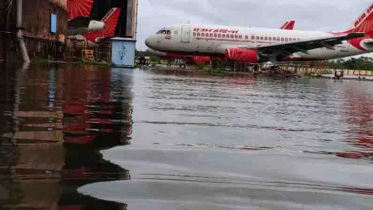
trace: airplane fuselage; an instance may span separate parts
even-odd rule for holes
[[[336,34],[327,32],[315,31],[285,30],[257,28],[232,27],[224,26],[212,26],[192,25],[188,24],[186,25],[175,26],[164,29],[165,33],[161,31],[146,40],[146,45],[155,50],[165,52],[170,52],[200,55],[198,54],[224,56],[226,50],[230,48],[242,46],[253,48],[261,46],[300,41],[304,41],[310,39],[332,37]],[[354,46],[348,41],[344,41],[340,44],[333,47],[324,47],[311,50],[304,52],[297,52],[288,57],[289,60],[324,60],[357,55],[366,53],[372,51],[373,49],[364,45],[364,39],[356,43],[360,46]]]

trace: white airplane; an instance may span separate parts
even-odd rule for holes
[[[178,59],[185,57],[185,55],[183,54],[168,53],[154,50],[155,49],[148,48],[147,51],[148,53],[161,58],[164,59],[171,58],[169,59],[180,58]],[[296,21],[294,20],[288,20],[290,21],[286,21],[280,28],[280,29],[285,30],[294,30]]]
[[[173,53],[191,54],[196,55],[223,56],[227,59],[255,63],[270,62],[275,63],[287,61],[325,60],[362,54],[373,51],[373,3],[354,23],[351,28],[343,32],[300,31],[296,30],[282,30],[259,28],[252,28],[221,26],[193,25],[187,24],[169,27],[162,29],[152,36],[146,39],[146,45],[150,48],[157,51]]]

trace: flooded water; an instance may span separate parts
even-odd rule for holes
[[[135,210],[152,209],[157,210],[178,209],[373,209],[373,83],[354,81],[335,81],[323,79],[281,79],[255,78],[245,75],[213,76],[198,72],[187,72],[167,70],[111,69],[102,67],[56,66],[33,66],[25,71],[14,66],[0,69],[0,131],[1,137],[0,160],[0,208],[66,209],[124,209]]]

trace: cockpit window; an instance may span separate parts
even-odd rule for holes
[[[156,33],[158,34],[169,34],[170,36],[171,32],[170,30],[161,30]]]

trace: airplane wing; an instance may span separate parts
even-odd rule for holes
[[[309,49],[310,50],[324,47],[332,50],[334,46],[342,43],[342,41],[348,40],[356,38],[364,37],[366,33],[350,33],[348,34],[339,35],[333,36],[329,36],[324,38],[320,38],[304,40],[284,43],[280,43],[269,45],[253,47],[236,46],[239,48],[248,49],[256,49],[262,55],[270,56],[271,55],[290,55],[297,52],[301,52],[307,54]]]

